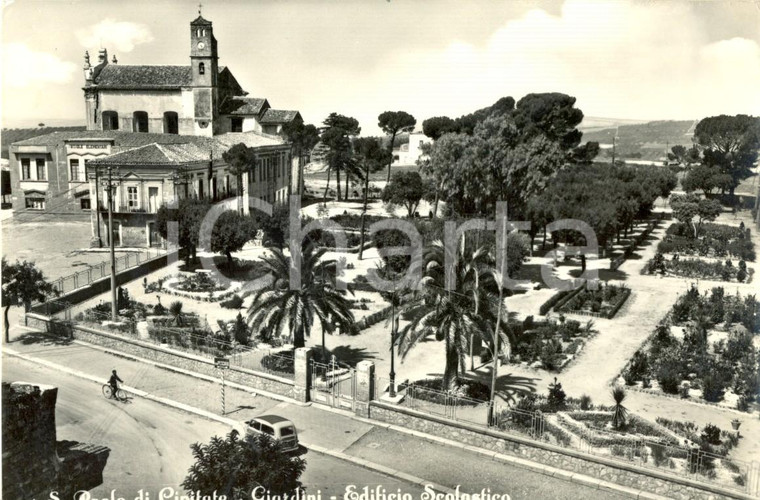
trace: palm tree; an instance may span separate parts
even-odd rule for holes
[[[441,242],[436,242],[425,252],[425,274],[421,282],[421,288],[415,299],[405,304],[402,315],[411,321],[398,333],[399,351],[403,359],[420,341],[431,336],[445,344],[446,360],[443,378],[443,388],[450,391],[457,386],[459,374],[466,371],[465,360],[471,340],[476,336],[483,338],[487,343],[492,342],[493,319],[498,311],[498,301],[494,292],[497,287],[487,251],[483,246],[474,252],[467,251],[462,245],[458,250],[459,256],[451,274],[456,281],[447,290],[445,272],[446,250]],[[503,322],[499,331],[500,343],[508,344]]]
[[[301,259],[301,282],[299,287],[291,289],[290,282],[291,258],[286,256],[281,249],[271,249],[271,255],[262,258],[265,268],[273,278],[272,282],[266,287],[256,292],[252,303],[248,310],[247,323],[258,331],[264,329],[279,337],[287,332],[296,348],[305,346],[305,337],[309,336],[315,321],[320,323],[323,333],[323,350],[324,348],[324,332],[331,333],[337,327],[344,332],[350,331],[355,321],[345,291],[336,288],[336,260],[321,260],[327,250],[323,249],[318,250],[309,242],[302,250]]]
[[[182,321],[182,315],[183,303],[180,301],[175,301],[170,304],[169,310],[170,314],[174,317],[174,321],[176,326],[181,327],[183,322]]]
[[[627,410],[622,404],[626,396],[625,389],[621,386],[616,386],[612,391],[612,396],[615,402],[615,405],[613,411],[613,417],[612,421],[613,427],[617,430],[623,428],[626,424],[628,414]]]

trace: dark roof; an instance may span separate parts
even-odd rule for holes
[[[194,143],[174,144],[159,144],[155,143],[113,154],[101,159],[91,160],[92,164],[113,165],[170,165],[206,161],[211,158],[211,147],[207,148]]]
[[[95,79],[94,83],[98,88],[131,89],[177,89],[183,86],[190,86],[192,82],[192,68],[188,66],[158,65],[133,65],[107,64],[100,72]]]
[[[253,419],[269,423],[270,424],[275,424],[285,422],[290,422],[289,420],[283,417],[275,415],[265,415],[261,416],[258,416]]]
[[[276,124],[287,123],[291,122],[300,116],[299,111],[283,110],[276,110],[271,108],[266,110],[260,120],[260,123],[265,124]]]
[[[191,25],[200,25],[209,26],[213,24],[210,21],[206,20],[201,16],[199,15],[195,20],[191,22]]]
[[[223,114],[242,115],[257,115],[264,109],[266,109],[270,106],[265,98],[235,96],[225,101],[220,112]]]
[[[115,147],[130,148],[142,146],[147,144],[156,143],[170,144],[171,143],[183,143],[199,141],[212,141],[212,138],[194,136],[154,133],[137,133],[129,131],[110,131],[94,130],[82,131],[75,131],[55,132],[21,141],[14,143],[14,145],[34,145],[55,146],[63,141],[86,140],[98,140],[113,139]]]

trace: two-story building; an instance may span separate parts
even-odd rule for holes
[[[109,63],[106,49],[101,50],[97,64],[91,65],[89,55],[85,53],[84,90],[87,131],[57,132],[11,144],[9,165],[11,177],[14,216],[28,220],[90,220],[93,228],[93,245],[106,244],[107,237],[102,215],[97,208],[105,209],[101,176],[110,169],[119,184],[115,197],[114,241],[123,246],[162,245],[155,232],[154,215],[159,206],[183,196],[218,199],[242,193],[273,203],[285,201],[289,192],[299,192],[299,186],[290,186],[299,162],[290,157],[291,147],[281,136],[283,124],[303,120],[298,112],[273,109],[265,98],[248,97],[228,67],[218,67],[217,44],[212,24],[200,16],[190,23],[190,66],[121,65],[114,60]],[[239,142],[255,149],[257,161],[243,177],[243,186],[238,186],[223,160],[223,153]]]

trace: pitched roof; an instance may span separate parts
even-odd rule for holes
[[[131,89],[177,89],[183,86],[188,86],[192,84],[192,68],[188,66],[158,65],[132,65],[108,64],[102,69],[93,82],[98,88]]]
[[[240,115],[258,115],[264,109],[268,109],[269,107],[268,101],[264,98],[247,97],[239,96],[235,96],[225,101],[220,112],[223,114]]]
[[[228,148],[238,143],[242,143],[249,147],[276,146],[286,144],[286,142],[282,138],[278,136],[253,132],[245,132],[241,133],[227,133],[215,136],[214,139]]]
[[[260,120],[260,123],[265,124],[278,124],[291,122],[295,119],[300,116],[299,111],[285,110],[276,110],[271,108],[266,110]]]
[[[211,26],[212,24],[211,22],[205,19],[201,16],[199,15],[196,19],[191,22],[191,25],[198,25]]]

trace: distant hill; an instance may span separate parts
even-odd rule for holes
[[[613,139],[617,132],[616,147],[616,155],[620,158],[632,158],[656,161],[664,158],[668,150],[678,144],[688,147],[692,146],[692,136],[697,120],[685,120],[681,121],[653,121],[635,124],[621,124],[615,128],[611,127],[598,130],[584,130],[582,142],[591,141],[599,142],[603,149],[603,156],[610,156]]]
[[[584,116],[583,120],[577,128],[584,132],[584,138],[586,133],[618,127],[624,125],[630,125],[646,123],[649,121],[647,120],[623,119],[599,117],[588,116]]]
[[[0,158],[9,159],[9,146],[14,143],[31,138],[55,132],[64,131],[82,131],[86,130],[86,126],[69,126],[67,127],[51,127],[29,128],[19,128],[3,129],[0,132],[0,145],[1,143]]]

